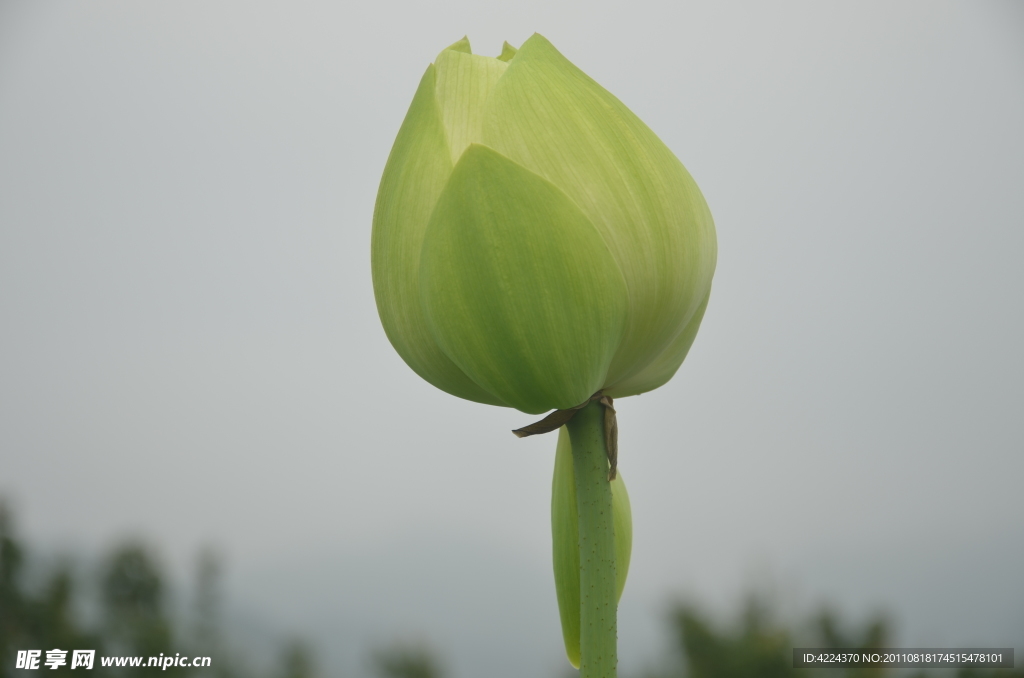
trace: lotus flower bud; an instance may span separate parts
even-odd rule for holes
[[[507,45],[497,59],[472,54],[465,38],[441,52],[424,74],[388,160],[375,206],[372,241],[372,269],[377,306],[387,336],[406,363],[431,384],[461,398],[537,413],[577,406],[599,390],[617,398],[658,388],[674,375],[688,352],[706,308],[716,261],[716,240],[712,217],[698,188],[679,160],[630,110],[561,55],[544,37],[534,34],[518,51]]]

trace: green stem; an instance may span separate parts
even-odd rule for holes
[[[615,678],[617,661],[617,609],[615,552],[611,488],[608,478],[609,469],[604,436],[604,407],[597,402],[591,402],[581,410],[566,424],[572,445],[579,531],[580,569],[580,678]]]

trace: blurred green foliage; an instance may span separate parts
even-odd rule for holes
[[[673,606],[670,616],[673,645],[673,655],[666,668],[648,674],[645,678],[883,678],[899,676],[910,678],[942,677],[957,678],[1024,678],[1024,671],[1005,669],[969,669],[928,672],[905,669],[886,669],[882,667],[813,669],[793,667],[793,647],[840,648],[867,650],[892,646],[891,625],[883,615],[875,615],[860,625],[848,624],[834,609],[824,608],[807,620],[788,623],[781,621],[763,595],[753,594],[748,596],[738,617],[732,624],[719,624],[693,603],[680,603]]]
[[[443,678],[445,674],[440,667],[440,662],[429,648],[421,645],[409,645],[397,644],[393,646],[379,651],[374,654],[373,661],[375,671],[380,678]]]
[[[164,608],[164,587],[157,565],[141,545],[132,543],[118,548],[104,565],[102,573],[102,606],[105,614],[103,634],[111,653],[139,656],[173,655],[171,625]],[[118,671],[127,675],[138,675],[148,670],[147,668],[129,668]]]
[[[285,647],[282,659],[282,678],[315,678],[316,672],[312,649],[304,642],[300,640],[292,640]]]
[[[312,647],[297,638],[281,645],[277,666],[260,672],[245,666],[225,643],[221,623],[220,564],[211,552],[200,553],[195,584],[195,606],[187,624],[177,623],[168,610],[167,580],[153,554],[138,542],[125,543],[106,555],[93,579],[98,609],[90,615],[83,614],[84,589],[71,560],[60,561],[46,569],[45,577],[28,577],[26,550],[14,533],[11,515],[0,501],[0,678],[32,675],[14,668],[17,649],[46,649],[96,649],[95,669],[84,675],[132,677],[164,670],[155,668],[101,667],[99,656],[153,656],[175,654],[213,657],[210,668],[168,668],[166,673],[178,676],[288,678],[319,678]],[[858,625],[847,623],[837,611],[826,608],[806,620],[782,622],[764,596],[750,595],[733,623],[720,623],[694,603],[673,604],[668,618],[673,650],[662,668],[647,672],[642,678],[887,678],[892,675],[913,678],[1024,678],[1024,669],[961,670],[929,673],[904,669],[793,669],[792,647],[875,648],[891,646],[891,628],[884,616],[877,615]],[[379,678],[448,678],[442,663],[427,645],[397,644],[371,653],[371,671]],[[70,671],[70,652],[67,664],[55,673]]]
[[[219,603],[218,567],[214,555],[205,552],[200,558],[196,585],[197,603],[190,624],[176,623],[169,610],[166,578],[156,558],[141,544],[133,541],[114,548],[103,560],[95,577],[76,577],[73,563],[66,560],[46,569],[44,577],[29,571],[25,548],[15,534],[11,512],[0,501],[0,678],[34,675],[15,668],[17,651],[31,649],[43,650],[39,670],[59,674],[71,671],[71,649],[97,650],[93,669],[84,675],[132,677],[157,673],[180,676],[199,675],[210,678],[229,678],[258,675],[247,669],[221,642]],[[179,653],[188,657],[207,656],[212,660],[209,668],[102,667],[101,656],[126,656],[141,657],[174,656]],[[265,678],[317,678],[309,649],[291,644],[282,649],[281,668]],[[47,650],[56,648],[67,650],[66,665],[54,670],[44,665]],[[93,614],[85,614],[88,584],[96,591]]]

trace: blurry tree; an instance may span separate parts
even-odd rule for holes
[[[670,676],[685,676],[693,678],[787,678],[802,674],[792,667],[792,635],[783,627],[774,623],[768,606],[758,597],[749,597],[739,621],[734,629],[720,630],[694,605],[681,604],[671,613],[671,621],[680,663]]]
[[[120,654],[149,657],[163,655],[174,655],[170,622],[166,614],[164,596],[164,585],[157,564],[140,543],[130,543],[116,549],[108,560],[102,576],[102,599],[108,636],[113,644],[112,651]],[[125,669],[125,675],[132,669]]]
[[[17,650],[31,648],[47,649],[102,648],[102,643],[98,636],[87,632],[80,627],[75,614],[75,590],[70,563],[62,562],[46,580],[41,591],[35,595],[28,594],[22,579],[24,560],[24,551],[15,538],[11,515],[5,504],[0,503],[0,677],[13,676]]]
[[[210,550],[202,553],[197,567],[195,615],[191,634],[176,632],[168,611],[166,580],[151,552],[136,542],[117,547],[104,559],[99,578],[101,625],[90,629],[75,614],[83,596],[76,584],[71,561],[64,561],[43,576],[32,577],[40,586],[29,586],[25,580],[26,554],[14,531],[11,512],[0,499],[0,678],[27,675],[15,668],[17,650],[95,649],[96,657],[90,677],[116,676],[127,677],[166,671],[147,667],[104,668],[99,659],[104,656],[152,656],[167,655],[210,656],[213,664],[209,668],[167,668],[169,674],[227,678],[264,675],[244,668],[224,647],[221,627],[220,564]],[[311,649],[294,641],[283,648],[281,666],[270,674],[270,678],[315,678]],[[67,665],[55,671],[59,674],[70,671],[70,651]]]
[[[220,589],[221,569],[220,560],[213,549],[206,548],[201,551],[197,562],[194,607],[193,644],[195,653],[207,656],[218,653],[221,643],[221,593]]]
[[[715,625],[708,616],[692,604],[678,604],[670,614],[675,653],[673,665],[666,671],[655,674],[652,678],[816,678],[828,676],[838,678],[883,678],[889,675],[903,675],[904,669],[886,670],[880,667],[860,668],[797,669],[792,666],[793,646],[867,650],[892,646],[890,624],[884,615],[876,614],[859,626],[844,621],[836,610],[826,607],[811,617],[810,622],[793,630],[777,620],[763,597],[752,595],[747,598],[737,624],[723,628]],[[907,678],[927,678],[953,675],[957,678],[1024,678],[1024,669],[961,669],[956,671],[918,671]]]
[[[222,628],[221,565],[211,550],[201,553],[196,571],[194,616],[188,634],[176,629],[167,610],[167,584],[155,558],[140,543],[123,544],[104,559],[99,583],[102,623],[93,629],[83,623],[76,612],[82,597],[71,561],[63,560],[40,576],[31,576],[32,586],[25,582],[27,555],[14,530],[11,513],[0,500],[0,678],[29,675],[14,669],[16,652],[25,649],[95,649],[97,659],[91,677],[153,675],[154,668],[103,668],[98,658],[111,655],[150,656],[181,654],[212,657],[211,668],[169,668],[170,673],[182,676],[225,678],[263,676],[270,678],[317,678],[312,648],[296,639],[283,646],[278,665],[269,675],[245,668],[226,648]],[[674,654],[669,667],[647,678],[884,678],[888,675],[906,675],[910,678],[928,678],[953,675],[957,678],[1024,678],[1024,669],[968,669],[940,672],[870,669],[793,669],[791,652],[794,646],[867,649],[891,646],[890,627],[884,616],[877,615],[858,625],[847,623],[835,609],[824,608],[804,624],[789,626],[778,619],[763,596],[749,596],[734,624],[719,625],[692,603],[675,605],[670,615]],[[446,678],[437,657],[427,646],[397,644],[372,653],[372,671],[380,678]],[[70,671],[67,665],[56,673]]]
[[[890,647],[890,624],[882,614],[872,616],[860,630],[851,629],[844,624],[835,610],[825,606],[814,619],[815,639],[812,646],[826,648],[846,648],[864,650]],[[851,678],[879,678],[886,674],[883,667],[876,665],[871,667],[845,670],[845,675]]]
[[[408,645],[399,644],[374,652],[373,662],[376,673],[381,678],[443,678],[444,674],[436,657],[427,647],[420,645]]]
[[[307,644],[299,640],[293,640],[285,646],[282,659],[282,678],[313,678],[317,675],[312,650]]]
[[[1018,666],[1018,668],[1012,669],[975,669],[967,668],[958,670],[956,674],[956,678],[1024,678],[1024,668]],[[1019,665],[1022,661],[1018,658],[1015,658],[1015,663]]]
[[[19,580],[23,563],[23,554],[12,533],[11,516],[5,503],[0,503],[0,676],[7,676],[14,665],[16,650],[28,640],[26,629],[21,628],[24,615],[24,603],[22,599]]]

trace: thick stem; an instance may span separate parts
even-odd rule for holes
[[[604,421],[604,407],[595,401],[583,408],[566,424],[571,440],[576,491],[579,532],[580,567],[580,678],[615,678],[617,661],[617,609],[615,552],[611,488],[608,477],[609,467],[605,444]]]

